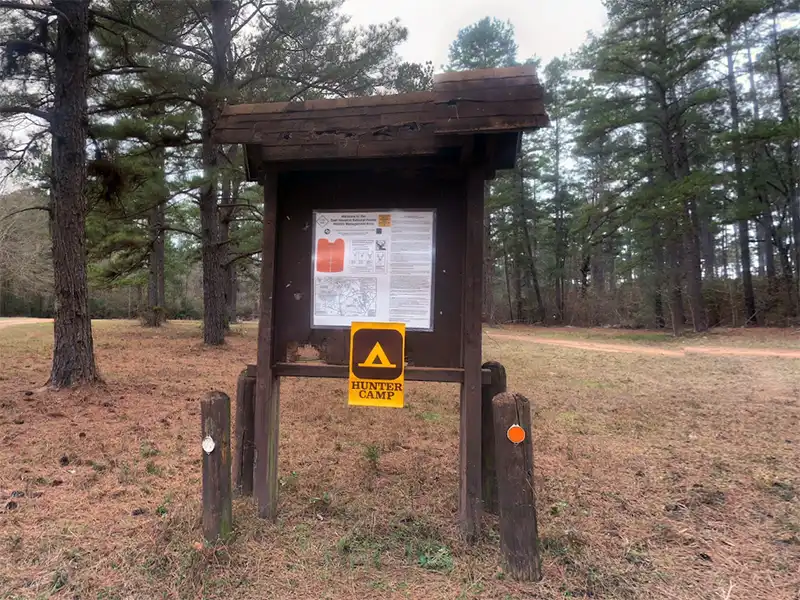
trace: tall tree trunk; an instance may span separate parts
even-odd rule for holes
[[[535,261],[534,248],[534,244],[529,226],[523,198],[517,207],[517,223],[521,234],[527,265],[537,304],[536,319],[541,323],[546,323],[546,311],[542,295]]]
[[[89,0],[52,0],[53,7],[58,10],[56,47],[54,54],[54,104],[52,116],[52,152],[50,224],[54,275],[55,305],[53,361],[49,384],[56,388],[95,381],[99,378],[93,351],[93,340],[88,295],[85,222],[87,206],[84,190],[86,175],[87,101],[89,58]]]
[[[763,145],[759,143],[752,157],[752,167],[750,171],[750,183],[757,196],[762,200],[763,208],[757,227],[759,242],[759,273],[764,272],[768,280],[768,292],[771,297],[775,289],[776,272],[774,256],[774,248],[771,233],[773,226],[772,210],[767,195],[763,193],[759,169],[760,162],[763,152]],[[744,29],[747,57],[750,102],[751,101],[754,121],[757,125],[760,121],[760,106],[755,79],[755,73],[748,27],[746,25]]]
[[[613,240],[608,239],[603,242],[603,251],[604,261],[606,265],[607,279],[608,289],[612,296],[617,292],[617,270],[616,251]],[[633,258],[631,245],[629,242],[626,246],[626,258],[628,265],[633,264]],[[632,273],[629,266],[629,273]]]
[[[729,280],[729,258],[728,254],[729,252],[728,229],[726,225],[722,230],[721,262],[722,273],[725,280]]]
[[[219,204],[217,200],[219,156],[219,149],[211,137],[220,113],[227,81],[228,57],[230,46],[230,0],[211,0],[211,27],[214,47],[213,90],[202,109],[202,160],[205,182],[200,194],[201,240],[201,251],[203,268],[204,322],[204,342],[212,346],[224,343],[226,320],[223,265],[226,249],[220,234]]]
[[[716,273],[716,241],[713,229],[713,216],[710,210],[704,208],[699,216],[700,238],[700,243],[702,255],[703,273],[703,277],[707,280],[711,280],[715,279]]]
[[[689,294],[689,301],[695,332],[702,332],[708,329],[708,316],[703,291],[700,233],[701,229],[697,201],[694,195],[690,195],[684,199],[683,205],[685,222],[684,231],[687,285]],[[677,147],[675,154],[676,159],[677,175],[683,179],[687,178],[691,175],[688,154],[688,145],[682,125],[679,125],[676,134]]]
[[[792,225],[793,259],[796,276],[795,285],[800,287],[800,207],[797,189],[797,180],[795,160],[794,138],[787,136],[784,146],[788,176],[787,187],[787,200],[790,210]],[[781,115],[781,122],[785,125],[792,125],[793,121],[788,95],[787,85],[784,78],[780,43],[777,26],[777,7],[772,18],[773,51],[775,64],[776,81]]]
[[[237,301],[238,287],[235,257],[237,249],[231,235],[232,230],[235,226],[234,218],[237,211],[238,198],[240,186],[231,167],[238,158],[238,146],[234,146],[224,157],[225,163],[225,168],[222,174],[222,188],[220,212],[220,238],[227,248],[225,261],[223,267],[223,275],[225,290],[226,316],[226,329],[237,320]]]
[[[685,322],[685,315],[682,295],[682,264],[689,248],[685,241],[686,234],[685,230],[690,227],[686,202],[684,202],[682,215],[672,213],[670,225],[666,231],[666,245],[669,273],[669,307],[674,335],[678,336],[682,333]],[[679,166],[679,145],[673,138],[678,137],[675,131],[670,129],[670,124],[674,130],[674,120],[667,97],[666,92],[663,88],[652,86],[654,91],[657,95],[661,126],[658,130],[660,137],[664,173],[668,180],[677,181],[683,174]],[[666,39],[666,31],[661,31],[662,38]],[[688,221],[683,224],[681,216]],[[699,251],[696,255],[699,263]],[[693,267],[688,270],[693,274]]]
[[[530,280],[536,298],[537,306],[533,320],[542,323],[546,323],[546,311],[541,291],[535,259],[535,243],[528,220],[527,202],[528,190],[525,184],[525,157],[520,157],[517,164],[518,186],[515,206],[513,210],[513,217],[516,222],[515,227],[524,254]],[[531,203],[535,210],[536,196],[536,189],[534,185],[531,191]],[[520,251],[514,264],[520,265]],[[522,313],[518,316],[522,321]],[[531,313],[526,313],[527,317]]]
[[[741,277],[743,284],[745,319],[745,325],[757,318],[754,289],[753,285],[749,233],[749,222],[746,216],[749,206],[749,200],[746,191],[743,169],[743,155],[740,136],[740,117],[734,65],[734,56],[731,33],[726,32],[727,82],[729,105],[732,121],[732,125],[735,174],[735,181],[737,198],[738,226],[741,261]]]
[[[201,248],[203,279],[204,321],[203,331],[205,344],[218,345],[224,343],[225,327],[225,307],[223,261],[225,250],[220,237],[219,207],[217,201],[217,179],[216,175],[217,159],[217,152],[211,137],[218,112],[204,107],[203,112],[202,145],[202,159],[206,181],[203,186],[200,197]]]
[[[782,240],[778,232],[773,231],[773,240],[778,250],[782,272],[783,287],[785,295],[785,302],[786,304],[784,312],[787,318],[786,323],[788,326],[790,318],[794,316],[795,296],[795,291],[793,283],[793,274],[789,250],[786,243]]]
[[[673,331],[674,335],[678,336],[682,333],[685,323],[685,314],[683,305],[682,284],[682,271],[681,260],[682,250],[680,241],[670,239],[667,243],[667,250],[669,258],[669,272],[670,276],[669,287],[669,306]]]
[[[148,260],[148,305],[145,317],[145,325],[159,328],[166,319],[165,282],[165,247],[164,236],[166,192],[165,169],[165,150],[161,148],[153,151],[153,156],[159,165],[159,173],[162,178],[163,187],[159,191],[165,195],[154,199],[156,203],[148,213],[148,223],[150,250]]]
[[[163,204],[159,203],[150,210],[148,217],[150,244],[148,278],[148,305],[145,320],[146,325],[152,327],[160,327],[164,320],[165,308],[162,303],[164,294],[164,263],[165,259],[164,252],[164,239]]]
[[[687,273],[686,273],[689,296],[689,303],[692,314],[694,332],[702,332],[708,330],[708,317],[703,296],[702,279],[702,267],[700,255],[699,228],[696,203],[692,197],[684,203],[685,215],[689,223],[684,233],[685,237],[686,261]]]
[[[658,223],[652,222],[650,230],[652,243],[653,245],[654,273],[654,285],[653,294],[655,322],[657,328],[662,329],[666,327],[666,320],[664,314],[663,300],[664,272],[665,268],[664,261],[664,252],[663,248],[664,240]]]
[[[165,275],[166,271],[165,258],[165,239],[166,233],[163,229],[166,221],[165,210],[165,203],[160,203],[157,207],[157,219],[162,229],[156,245],[156,259],[158,262],[157,276],[158,296],[158,303],[164,310],[163,320],[166,321],[166,307],[167,309]]]
[[[590,261],[591,283],[595,293],[599,297],[605,293],[606,289],[606,272],[607,257],[598,250],[596,246],[593,247],[594,252],[591,253]]]
[[[235,305],[234,290],[235,264],[233,260],[234,247],[231,238],[231,222],[234,211],[229,205],[232,201],[231,194],[231,178],[228,172],[222,173],[220,216],[220,240],[224,245],[225,250],[222,268],[222,275],[224,288],[225,310],[225,329],[229,331],[231,322],[235,321],[235,311],[232,319],[230,312],[231,302]]]
[[[579,294],[581,299],[585,299],[587,295],[589,286],[589,277],[590,273],[593,273],[593,262],[594,262],[591,251],[586,251],[583,256],[580,269],[581,279]],[[593,283],[595,281],[593,275]]]
[[[514,317],[513,302],[510,279],[509,252],[507,242],[507,236],[503,234],[502,239],[503,250],[504,268],[504,272],[509,312],[509,321],[514,322]]]
[[[524,277],[519,254],[516,255],[514,262],[514,284],[516,300],[516,308],[517,318],[519,322],[525,322],[525,299],[523,293],[523,285],[522,285]]]
[[[237,313],[238,307],[238,296],[239,288],[238,275],[235,263],[227,263],[225,271],[225,285],[226,307],[227,323],[236,323],[238,319]]]

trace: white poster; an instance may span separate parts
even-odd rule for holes
[[[313,239],[313,327],[349,327],[353,321],[406,323],[406,328],[431,331],[433,327],[432,314],[435,210],[389,210],[369,212],[351,211],[345,212],[315,211]]]

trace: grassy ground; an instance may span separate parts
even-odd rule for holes
[[[523,325],[507,325],[492,330],[499,333],[530,335],[542,338],[599,341],[614,343],[624,343],[661,346],[668,348],[689,346],[694,347],[721,346],[728,348],[757,348],[800,349],[800,330],[789,328],[716,328],[701,334],[695,334],[687,329],[682,336],[677,338],[672,335],[671,330],[637,330],[609,328],[535,327]]]
[[[484,539],[474,548],[460,542],[457,525],[458,394],[453,386],[415,384],[403,410],[348,409],[343,382],[287,380],[282,387],[279,523],[259,521],[247,499],[235,503],[236,536],[226,548],[200,549],[200,480],[199,397],[214,387],[233,394],[237,372],[255,357],[255,329],[243,326],[222,349],[202,348],[198,324],[172,323],[161,331],[144,330],[129,322],[101,322],[96,325],[96,351],[106,384],[95,389],[54,393],[38,390],[48,375],[52,327],[40,324],[4,328],[0,340],[0,598],[148,599],[153,598],[391,598],[440,599],[607,598],[790,600],[800,599],[800,360],[749,356],[615,354],[487,337],[484,354],[507,365],[511,387],[533,400],[537,496],[545,576],[541,584],[516,584],[503,576],[494,521],[488,520]],[[716,335],[714,344],[728,344],[728,336]],[[770,343],[750,333],[759,348]],[[586,332],[557,334],[578,339]]]

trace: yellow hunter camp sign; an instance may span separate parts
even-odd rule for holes
[[[402,408],[404,404],[404,377],[405,323],[352,323],[351,332],[348,405]]]

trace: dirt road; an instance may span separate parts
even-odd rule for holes
[[[52,322],[52,319],[32,318],[18,318],[0,318],[0,329],[11,326],[18,325],[37,323],[45,323]]]
[[[517,335],[491,332],[485,334],[488,339],[501,339],[572,348],[584,350],[614,353],[626,353],[663,356],[684,357],[690,354],[707,354],[723,356],[779,357],[800,359],[800,350],[769,348],[746,348],[699,346],[687,346],[676,349],[671,349],[638,345],[631,345],[537,337],[533,335]]]
[[[541,337],[534,335],[521,335],[491,331],[483,333],[487,339],[508,340],[578,349],[583,350],[611,353],[621,353],[660,356],[684,357],[690,354],[705,354],[723,356],[778,357],[800,359],[800,350],[773,348],[745,348],[710,346],[686,346],[678,348],[666,348],[632,344],[621,344]],[[50,323],[53,319],[27,318],[0,318],[0,329],[17,325],[36,323]]]

